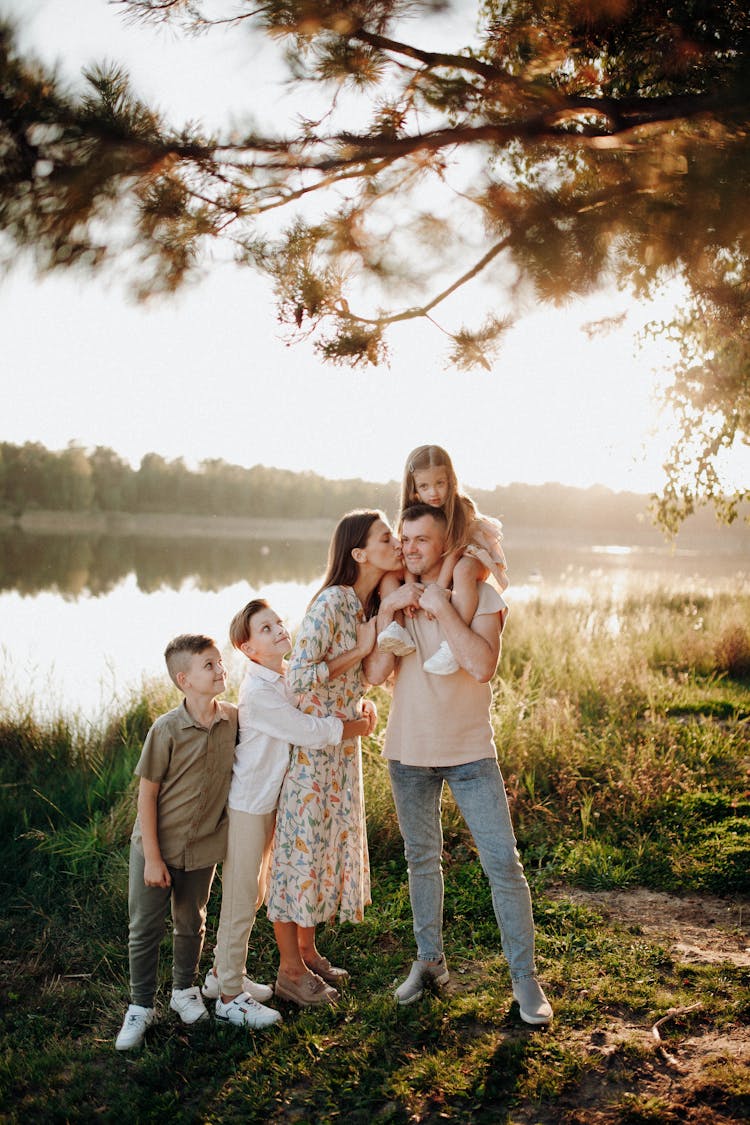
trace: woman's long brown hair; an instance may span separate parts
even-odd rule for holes
[[[317,592],[312,601],[324,590],[335,585],[354,586],[359,574],[359,565],[353,557],[353,550],[364,547],[367,541],[373,524],[379,519],[388,524],[387,518],[381,510],[359,509],[351,512],[342,517],[335,529],[329,545],[327,567],[321,588]],[[372,600],[370,606],[364,607],[368,617],[372,608],[377,608],[377,602],[373,607]],[[372,597],[377,599],[377,591]]]

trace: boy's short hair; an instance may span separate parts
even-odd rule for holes
[[[260,611],[271,608],[265,599],[253,599],[242,608],[232,619],[229,629],[229,637],[232,644],[236,649],[241,650],[241,646],[250,639],[252,618]]]
[[[433,506],[420,502],[415,502],[404,509],[400,516],[399,527],[402,527],[405,522],[411,522],[426,516],[430,516],[445,529],[447,528],[447,518],[442,508]]]
[[[211,647],[218,647],[214,639],[206,635],[198,634],[181,634],[170,641],[165,650],[164,655],[169,675],[176,686],[180,686],[176,678],[178,673],[187,671],[192,656],[198,655]]]

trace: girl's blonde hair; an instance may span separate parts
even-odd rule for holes
[[[446,518],[446,552],[465,546],[469,538],[469,526],[478,515],[474,501],[460,490],[455,472],[449,454],[442,447],[435,445],[422,445],[413,450],[407,458],[401,492],[401,512],[419,499],[415,483],[415,475],[421,470],[440,467],[445,469],[448,480],[448,493],[442,508]]]

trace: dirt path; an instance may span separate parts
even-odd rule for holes
[[[551,897],[562,898],[596,909],[606,918],[629,927],[635,927],[650,939],[663,942],[681,961],[712,963],[728,961],[740,967],[750,967],[750,899],[727,899],[696,895],[683,897],[637,888],[625,891],[586,891],[575,888],[565,888],[550,892]]]
[[[699,1034],[681,1039],[678,1047],[666,1047],[659,1027],[683,1014],[678,1009],[653,1028],[610,1019],[591,1032],[581,1032],[578,1047],[590,1055],[593,1069],[563,1095],[552,1116],[539,1115],[538,1109],[520,1110],[512,1125],[612,1125],[626,1120],[664,1125],[728,1125],[747,1120],[750,1094],[750,1026],[737,1022],[729,1032],[705,1027]],[[595,909],[608,920],[664,945],[676,960],[692,964],[725,962],[744,969],[750,968],[750,900],[696,896],[681,897],[640,889],[624,891],[586,891],[567,887],[548,892],[553,896]],[[628,1099],[632,1099],[632,1117],[627,1111]]]

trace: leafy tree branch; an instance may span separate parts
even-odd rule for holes
[[[669,397],[680,425],[656,513],[672,528],[696,505],[712,499],[723,519],[733,519],[748,496],[741,483],[728,490],[721,471],[722,452],[748,438],[750,243],[750,13],[742,0],[483,0],[463,46],[440,38],[440,20],[457,7],[437,0],[256,0],[216,0],[116,0],[125,16],[196,34],[218,30],[282,46],[297,110],[271,128],[257,123],[210,137],[197,125],[174,127],[138,98],[121,67],[99,67],[86,72],[86,91],[74,96],[39,63],[18,53],[11,28],[0,30],[0,247],[9,262],[19,247],[30,250],[40,269],[124,267],[138,296],[169,294],[201,270],[210,246],[223,243],[241,262],[270,276],[282,320],[292,336],[311,337],[324,359],[353,366],[385,362],[391,326],[420,317],[432,320],[448,339],[450,364],[490,368],[505,331],[524,310],[537,302],[561,302],[607,283],[647,299],[669,280],[680,279],[687,294],[685,309],[663,332],[681,344]]]

